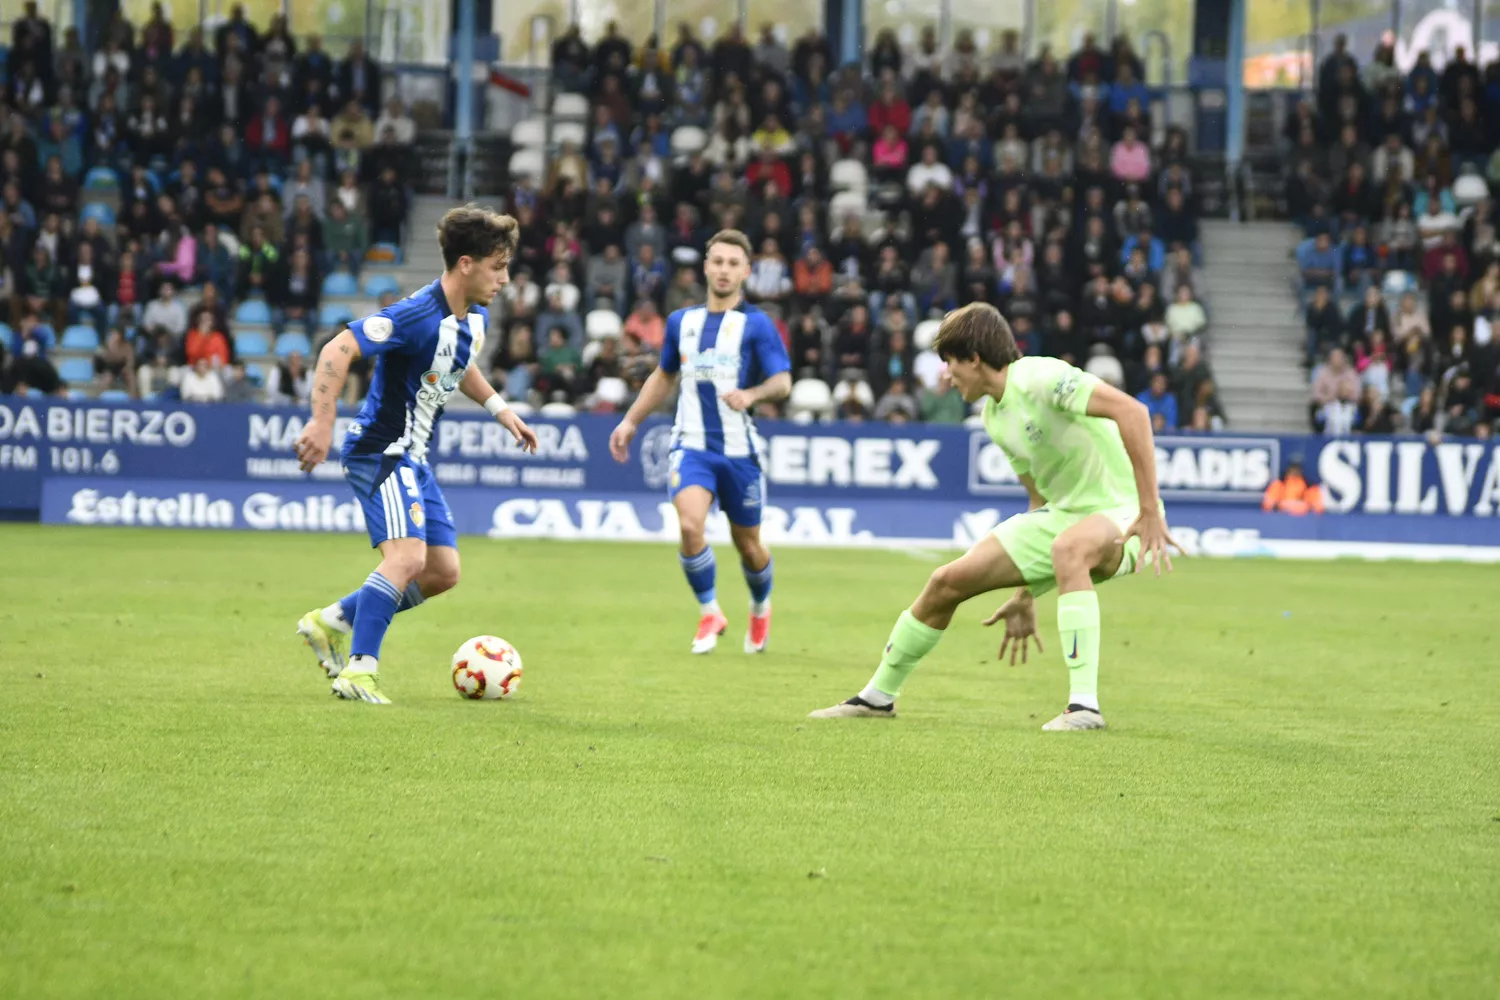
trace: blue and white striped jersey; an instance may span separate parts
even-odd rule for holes
[[[408,456],[417,463],[425,463],[433,430],[449,397],[457,389],[471,361],[481,355],[487,324],[487,310],[473,305],[462,319],[453,315],[438,280],[374,315],[349,323],[363,355],[375,361],[367,398],[350,428],[344,446],[344,455]]]
[[[749,413],[734,411],[719,398],[722,393],[756,386],[772,376],[791,369],[786,349],[771,319],[758,308],[741,302],[734,310],[712,314],[704,305],[677,310],[668,317],[660,364],[666,373],[682,375],[673,434],[673,447],[721,453],[732,458],[756,456],[754,425]]]

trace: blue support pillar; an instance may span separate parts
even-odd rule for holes
[[[88,32],[88,14],[89,4],[88,0],[73,0],[73,22],[78,31],[79,37],[87,46],[89,37]],[[54,38],[54,44],[60,44],[60,38]]]
[[[476,36],[476,0],[458,0],[458,23],[454,38],[456,51],[455,126],[450,173],[449,196],[467,199],[472,196],[470,161],[473,149],[474,102],[474,48]]]
[[[1243,79],[1247,14],[1247,0],[1229,0],[1229,21],[1226,78],[1227,127],[1226,148],[1226,164],[1231,184],[1236,182],[1243,153],[1245,133],[1245,111],[1246,97]]]
[[[837,51],[840,65],[862,65],[863,33],[863,4],[857,0],[846,0],[842,5]]]

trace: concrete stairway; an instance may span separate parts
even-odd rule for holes
[[[1307,376],[1300,365],[1306,337],[1291,282],[1296,267],[1289,255],[1296,242],[1290,226],[1281,222],[1236,223],[1211,219],[1202,225],[1206,265],[1199,278],[1199,292],[1210,319],[1208,345],[1210,361],[1231,431],[1306,431]]]

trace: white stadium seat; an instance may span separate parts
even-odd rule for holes
[[[523,148],[515,151],[510,158],[509,167],[509,173],[512,180],[518,180],[523,177],[529,177],[539,183],[543,180],[545,173],[545,155],[540,148]]]
[[[622,334],[622,322],[619,316],[610,309],[597,309],[589,312],[585,318],[585,328],[588,339],[592,341],[613,338],[619,338]]]
[[[580,150],[584,149],[587,144],[587,127],[581,122],[558,122],[553,125],[552,142],[555,147],[559,148],[565,143],[570,143]]]
[[[867,209],[867,200],[864,192],[850,191],[843,191],[834,195],[829,203],[830,226],[835,226],[841,223],[843,219],[852,216],[863,217]]]
[[[535,408],[525,401],[509,400],[509,406],[512,411],[522,418],[528,418],[534,416],[536,412]]]
[[[546,143],[546,120],[539,118],[530,118],[517,123],[512,129],[511,138],[512,145],[519,150],[529,148],[542,149]]]
[[[671,136],[671,148],[674,156],[688,156],[703,149],[707,142],[707,135],[703,129],[695,126],[681,126],[674,130]]]
[[[576,416],[577,412],[572,405],[562,402],[550,402],[543,405],[538,413],[542,418],[556,419],[568,419]]]
[[[1109,354],[1101,354],[1090,358],[1085,367],[1086,371],[1117,388],[1122,388],[1124,384],[1124,373],[1122,364],[1117,358]]]
[[[628,388],[624,380],[616,377],[606,377],[600,379],[596,387],[595,394],[599,401],[616,406],[623,405],[628,395]]]
[[[830,185],[833,191],[850,191],[867,192],[869,185],[867,172],[863,164],[857,160],[845,159],[834,162],[830,169]]]
[[[587,100],[583,95],[567,93],[557,95],[553,102],[552,115],[555,121],[586,121],[589,116],[589,105]]]
[[[794,383],[788,401],[787,409],[794,419],[805,421],[818,417],[831,415],[835,406],[832,391],[828,385],[820,379],[804,378]]]
[[[867,382],[862,380],[852,381],[845,379],[835,386],[832,393],[834,402],[841,405],[848,400],[851,396],[857,401],[868,411],[873,409],[875,402],[873,391]]]

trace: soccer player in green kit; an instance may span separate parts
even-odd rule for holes
[[[1158,492],[1152,431],[1146,408],[1126,394],[1061,360],[1021,356],[1007,322],[994,307],[978,302],[946,315],[934,346],[966,403],[984,399],[985,430],[1007,456],[1030,497],[1030,510],[1007,519],[960,558],[936,570],[914,604],[898,618],[873,679],[859,694],[835,706],[810,713],[813,718],[895,717],[894,701],[912,670],[937,645],[959,605],[970,598],[1001,588],[1021,588],[983,624],[1005,624],[1000,655],[1024,660],[1033,637],[1039,650],[1034,597],[1058,587],[1058,626],[1071,683],[1067,710],[1041,728],[1051,731],[1104,729],[1097,689],[1101,623],[1095,583],[1138,570],[1147,561],[1171,571],[1167,546],[1181,547],[1170,537]]]

